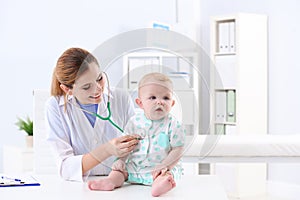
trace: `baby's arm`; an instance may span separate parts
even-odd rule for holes
[[[161,174],[167,172],[169,170],[170,170],[177,164],[181,157],[183,152],[184,148],[183,146],[179,146],[177,147],[173,147],[171,151],[169,152],[168,156],[164,159],[160,165],[156,167],[152,174],[154,179]]]

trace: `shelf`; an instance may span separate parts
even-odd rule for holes
[[[217,16],[211,18],[211,58],[213,60],[210,73],[211,100],[211,119],[210,134],[240,135],[247,134],[267,134],[268,114],[267,115],[268,92],[267,88],[268,82],[268,66],[267,62],[268,58],[267,32],[267,16],[263,15],[243,13],[239,13],[235,15],[225,16]],[[265,165],[254,166],[234,164],[229,165],[217,163],[218,164],[211,164],[211,172],[217,175],[223,183],[229,195],[238,199],[251,195],[255,196],[257,191],[265,191],[266,179],[266,169]]]
[[[236,55],[236,52],[225,52],[219,53],[221,52],[217,52],[213,55],[216,56],[221,56],[232,55]]]
[[[215,121],[214,124],[219,125],[237,125],[237,123],[235,122],[219,122]]]
[[[229,87],[227,88],[217,88],[213,89],[217,92],[220,91],[230,91],[234,90],[235,92],[236,88],[233,88]]]

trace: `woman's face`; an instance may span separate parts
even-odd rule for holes
[[[72,93],[77,99],[81,104],[97,104],[101,102],[103,98],[103,94],[105,83],[105,79],[103,75],[104,75],[100,70],[99,66],[95,63],[91,63],[88,68],[75,82],[73,86]]]

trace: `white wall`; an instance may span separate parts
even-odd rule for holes
[[[300,45],[300,28],[299,24],[300,14],[299,10],[300,6],[300,2],[296,0],[277,1],[269,0],[256,0],[248,1],[226,0],[201,0],[200,18],[201,20],[201,38],[200,40],[204,48],[208,53],[210,48],[209,39],[209,16],[228,14],[239,12],[249,12],[265,14],[269,16],[269,134],[300,134],[299,127],[300,99],[300,95],[297,88],[300,83],[299,77],[300,73],[298,49]],[[268,175],[270,181],[280,181],[300,184],[300,164],[270,164]],[[204,120],[209,118],[204,117]]]
[[[0,58],[1,68],[0,89],[2,93],[0,100],[1,107],[0,156],[0,171],[2,171],[2,147],[6,144],[25,146],[24,137],[25,134],[21,133],[14,124],[16,120],[16,116],[24,117],[28,115],[32,118],[32,90],[36,88],[50,88],[52,72],[58,58],[64,50],[70,47],[81,47],[91,51],[108,39],[122,32],[129,31],[136,29],[149,27],[152,21],[157,21],[167,23],[186,33],[196,35],[189,22],[185,29],[180,28],[177,24],[186,20],[190,21],[195,9],[199,9],[193,5],[195,0],[182,1],[178,1],[181,7],[176,12],[176,1],[172,0],[154,0],[150,1],[142,0],[129,0],[125,1],[115,0],[89,0],[85,1],[79,0],[50,0],[46,1],[32,0],[2,0],[0,3]]]

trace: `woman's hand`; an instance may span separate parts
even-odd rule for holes
[[[113,155],[114,155],[118,157],[123,157],[127,155],[134,149],[136,145],[139,141],[136,136],[132,135],[126,135],[128,136],[124,136],[117,138],[115,138],[106,143],[101,145],[94,149],[89,153],[84,155],[82,161],[82,167],[83,173],[84,173],[91,169],[95,166],[102,162],[109,157]]]
[[[106,143],[99,146],[90,152],[89,154],[100,163],[109,157],[113,155],[117,157],[123,157],[127,155],[134,149],[136,145],[139,141],[136,136],[132,135],[125,135],[127,136],[123,136],[116,138],[115,138]]]
[[[112,155],[114,155],[118,157],[123,157],[129,154],[135,147],[139,141],[135,135],[125,135],[127,136],[123,136],[116,138],[115,138],[108,142],[107,149],[108,152]]]

